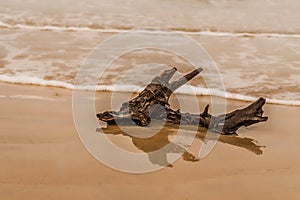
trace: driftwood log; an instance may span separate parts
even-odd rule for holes
[[[152,80],[139,95],[127,102],[123,103],[119,111],[107,111],[97,114],[97,118],[102,121],[107,122],[108,125],[115,124],[122,124],[126,125],[135,124],[139,126],[146,126],[150,124],[152,119],[164,120],[174,124],[188,124],[206,128],[212,132],[224,134],[235,134],[238,129],[243,126],[249,126],[253,124],[266,121],[269,117],[263,117],[263,110],[262,108],[266,101],[264,98],[260,98],[256,101],[245,108],[236,110],[227,114],[225,114],[214,116],[208,113],[209,105],[207,105],[201,114],[180,113],[180,110],[172,110],[168,102],[170,97],[174,91],[190,80],[202,71],[202,67],[191,72],[175,81],[169,81],[177,70],[176,67],[163,72]]]

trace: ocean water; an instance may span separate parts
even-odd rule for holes
[[[175,32],[184,35],[201,44],[215,64],[225,86],[222,90],[216,85],[206,86],[207,79],[212,83],[215,77],[209,73],[205,73],[192,80],[189,87],[182,87],[176,92],[188,94],[227,96],[227,98],[251,101],[261,96],[266,97],[270,103],[293,105],[300,105],[300,11],[300,0],[189,0],[185,1],[173,0],[155,0],[151,1],[141,0],[136,1],[130,0],[125,1],[117,0],[110,1],[98,0],[81,1],[77,0],[30,0],[26,1],[16,0],[0,1],[0,81],[14,83],[46,85],[73,89],[77,73],[81,66],[94,48],[100,43],[119,34],[123,34],[130,30],[149,28],[157,28],[150,33],[159,36],[164,33]],[[101,78],[92,76],[97,73],[91,70],[85,81],[92,79],[99,78],[97,89],[115,91],[139,91],[157,74],[169,67],[174,66],[178,68],[177,77],[192,70],[193,66],[180,56],[160,50],[146,49],[140,49],[123,55],[114,60]],[[86,86],[81,89],[92,89],[93,87]]]

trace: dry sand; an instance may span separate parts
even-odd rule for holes
[[[168,167],[155,172],[144,174],[130,174],[117,171],[105,166],[93,158],[82,145],[76,131],[72,116],[71,91],[63,89],[47,87],[27,86],[0,83],[0,103],[1,107],[0,124],[1,129],[0,138],[0,156],[1,160],[0,173],[0,199],[160,199],[300,199],[300,161],[299,150],[300,138],[298,127],[300,112],[299,107],[271,105],[265,105],[265,113],[269,118],[268,122],[241,129],[239,133],[240,137],[248,137],[257,140],[260,145],[265,145],[260,154],[244,143],[224,135],[211,153],[204,159],[197,162],[190,162],[180,159],[174,163],[172,168]],[[98,94],[102,99],[97,104],[97,110],[105,111],[109,103],[108,99],[109,93],[103,92]],[[250,103],[235,101],[228,101],[229,110],[242,107]],[[135,149],[130,140],[125,140],[130,148]],[[201,101],[208,102],[208,97],[199,97]],[[201,144],[201,140],[195,140],[195,143]],[[122,136],[112,136],[117,138]]]

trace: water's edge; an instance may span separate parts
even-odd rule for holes
[[[107,85],[87,86],[75,85],[68,83],[60,81],[54,80],[46,80],[39,78],[35,77],[19,76],[14,76],[0,75],[0,80],[1,82],[27,85],[48,86],[64,88],[72,90],[97,91],[125,92],[135,93],[137,92],[141,92],[144,88],[140,86],[136,85]],[[195,95],[204,96],[213,96],[220,97],[233,100],[237,100],[251,102],[256,100],[260,97],[255,97],[238,94],[228,92],[215,89],[211,89],[199,87],[191,86],[183,86],[174,92],[177,94]],[[267,98],[267,103],[272,104],[284,105],[293,106],[300,106],[300,101],[284,100]]]

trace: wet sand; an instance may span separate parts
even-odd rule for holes
[[[265,105],[265,115],[269,116],[268,122],[241,129],[239,131],[240,138],[247,137],[258,141],[258,145],[267,146],[255,152],[248,141],[235,139],[231,136],[223,136],[210,154],[205,158],[197,162],[191,162],[181,159],[173,163],[173,167],[168,167],[155,172],[144,174],[130,174],[117,171],[106,167],[91,156],[81,143],[75,128],[72,113],[72,91],[64,89],[48,87],[26,86],[0,83],[0,103],[1,107],[0,122],[1,131],[0,138],[0,156],[1,160],[0,175],[0,193],[1,199],[140,199],[261,199],[300,199],[300,170],[299,147],[300,139],[298,127],[300,111],[299,107],[271,105]],[[104,111],[110,105],[108,92],[102,92],[98,94],[97,111]],[[125,145],[129,149],[137,151],[130,138],[119,135],[111,136],[114,141],[124,140],[121,145]],[[249,102],[233,101],[228,101],[228,110],[239,108],[249,104]],[[195,153],[203,141],[196,138],[190,152]],[[204,107],[209,101],[209,97],[198,97]],[[188,96],[182,96],[179,98],[188,99]],[[192,107],[185,111],[193,111]]]

